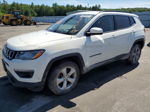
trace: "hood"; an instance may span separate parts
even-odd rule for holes
[[[70,39],[71,37],[72,36],[58,33],[50,32],[46,30],[41,30],[43,31],[34,32],[26,34],[25,34],[11,38],[7,40],[7,47],[14,50],[29,50],[38,48],[40,45],[41,44],[47,42],[52,42],[66,39]]]

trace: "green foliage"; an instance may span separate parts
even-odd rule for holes
[[[4,12],[3,14],[0,10],[0,17],[4,14]]]
[[[87,7],[80,5],[75,6],[73,5],[67,5],[65,6],[59,5],[56,3],[55,2],[52,6],[44,5],[34,5],[33,3],[30,5],[25,4],[21,4],[14,2],[12,4],[8,4],[5,0],[3,0],[2,4],[0,1],[0,16],[1,16],[4,14],[13,12],[11,11],[20,10],[22,14],[26,15],[27,16],[65,16],[67,12],[69,12],[79,10],[92,10],[101,11],[99,10],[108,11],[116,11],[133,12],[137,12],[150,11],[150,8],[129,8],[113,9],[101,9],[101,5],[97,5],[89,7]]]
[[[130,13],[135,12],[145,12],[150,11],[150,8],[122,8],[118,9],[103,9],[103,11],[117,11],[130,12]]]

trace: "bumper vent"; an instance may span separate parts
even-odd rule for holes
[[[34,71],[15,71],[18,76],[22,78],[32,78]]]

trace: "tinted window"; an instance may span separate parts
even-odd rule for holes
[[[135,19],[134,21],[133,17],[129,17],[130,19],[130,23],[131,25],[135,24]]]
[[[92,27],[98,27],[103,29],[103,32],[109,32],[114,30],[114,23],[113,16],[104,16],[102,17],[93,24]]]
[[[127,16],[118,15],[114,16],[115,18],[115,28],[118,29],[123,29],[131,26],[130,23],[129,17]]]

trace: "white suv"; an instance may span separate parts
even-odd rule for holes
[[[7,73],[10,80],[13,85],[19,87],[24,87],[34,91],[39,91],[43,89],[45,85],[54,93],[58,95],[64,94],[70,91],[77,85],[80,75],[85,73],[91,70],[96,67],[115,61],[120,60],[126,60],[130,64],[137,64],[141,54],[141,51],[143,47],[145,42],[144,27],[141,23],[137,15],[127,13],[115,12],[106,12],[88,11],[86,12],[82,12],[70,15],[64,18],[47,29],[40,31],[22,35],[9,39],[4,47],[3,52],[2,60],[4,68]]]

